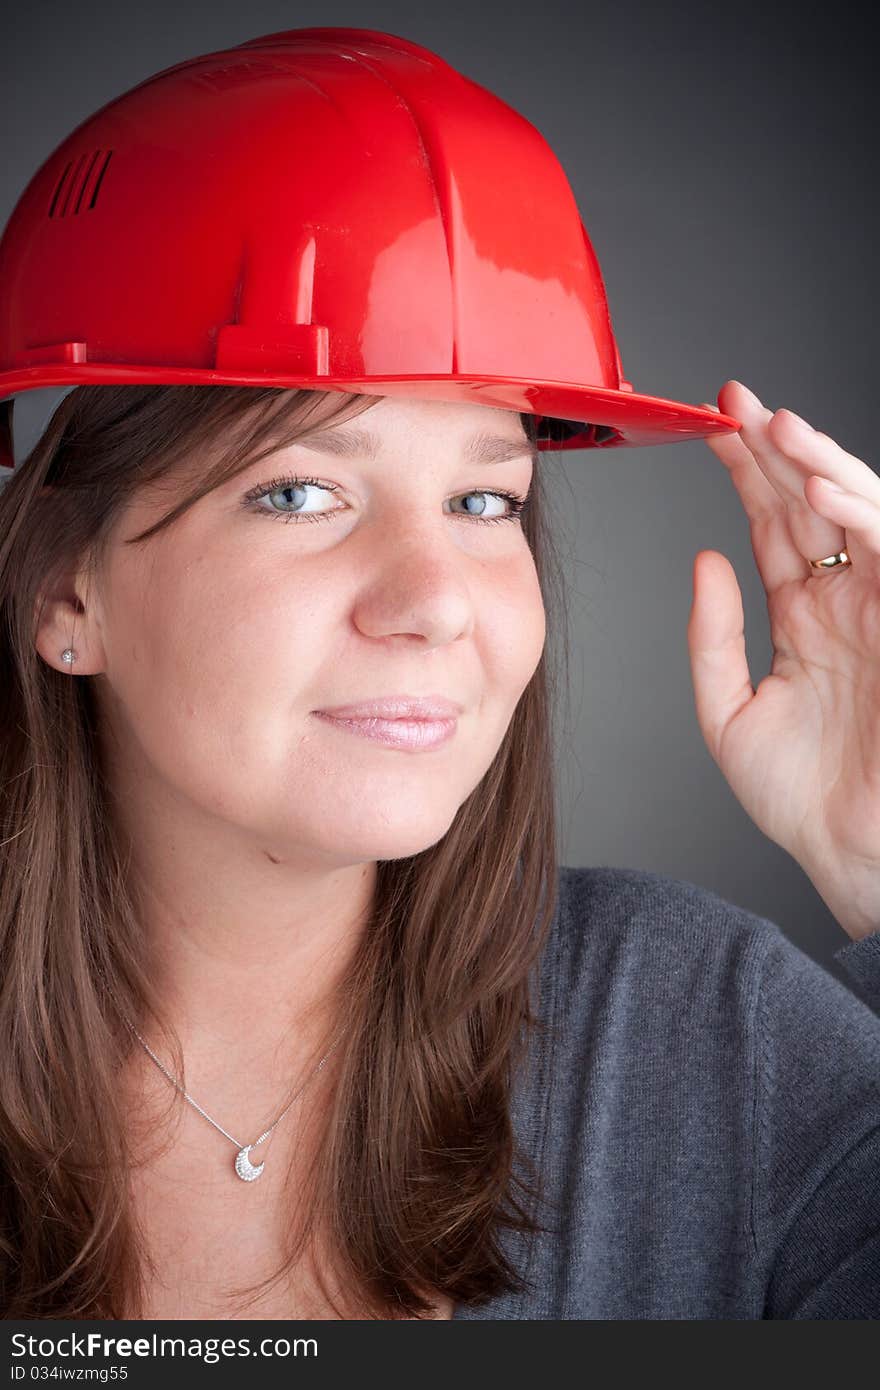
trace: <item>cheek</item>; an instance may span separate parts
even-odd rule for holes
[[[302,700],[329,659],[320,635],[330,630],[323,599],[306,585],[299,585],[295,604],[274,596],[271,589],[251,581],[247,571],[206,559],[175,568],[171,562],[156,567],[147,590],[131,582],[116,591],[108,655],[108,682],[130,742],[169,780],[219,809],[219,799],[230,795],[237,803],[252,794],[262,775],[289,763],[305,713]]]
[[[546,638],[546,616],[538,577],[530,553],[528,558],[515,566],[504,576],[494,576],[494,582],[487,586],[481,605],[480,627],[487,670],[499,696],[507,695],[506,705],[512,711],[538,666]]]

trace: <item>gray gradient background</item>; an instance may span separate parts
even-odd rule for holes
[[[547,137],[568,175],[602,268],[625,374],[639,391],[689,402],[712,401],[729,376],[745,381],[772,408],[791,407],[873,466],[878,220],[875,59],[856,6],[799,7],[563,3],[412,6],[387,0],[343,4],[157,0],[142,9],[89,0],[18,7],[0,58],[0,128],[4,129],[0,214],[4,225],[30,176],[73,127],[107,101],[165,66],[275,30],[322,24],[377,28],[421,42],[519,110]],[[548,460],[570,575],[572,699],[559,750],[562,863],[637,866],[699,883],[773,920],[807,952],[845,979],[829,958],[847,939],[797,864],[753,826],[708,753],[696,721],[686,639],[693,557],[702,548],[720,549],[734,564],[743,593],[753,685],[769,670],[770,644],[765,602],[740,501],[722,466],[702,440],[660,447],[573,453]]]

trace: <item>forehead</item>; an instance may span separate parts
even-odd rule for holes
[[[388,437],[359,426],[341,425],[310,433],[297,441],[299,447],[326,454],[377,461],[388,446]],[[518,433],[509,430],[500,434],[484,429],[471,430],[457,440],[456,447],[461,457],[468,462],[489,464],[534,454],[534,447],[520,427]]]
[[[345,458],[377,461],[401,439],[408,445],[422,437],[428,446],[439,441],[465,462],[492,463],[528,455],[534,456],[536,451],[526,433],[519,413],[470,402],[431,401],[418,398],[384,396],[354,418],[324,425],[319,422],[297,440],[297,446]]]

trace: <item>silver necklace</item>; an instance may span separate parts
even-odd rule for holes
[[[321,1060],[315,1070],[295,1094],[289,1103],[271,1126],[254,1143],[242,1145],[209,1115],[185,1090],[179,1081],[174,1078],[132,1024],[126,1019],[127,1025],[139,1040],[156,1064],[177,1089],[184,1095],[185,1099],[217,1129],[234,1144],[237,1150],[234,1166],[237,1177],[246,1182],[252,1182],[260,1177],[265,1167],[265,1161],[257,1165],[251,1164],[248,1154],[267,1138],[288,1112],[294,1102],[313,1078],[319,1072],[345,1032],[344,1027],[336,1041]]]

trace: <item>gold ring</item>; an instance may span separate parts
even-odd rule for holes
[[[850,566],[852,562],[846,551],[847,550],[843,550],[837,553],[819,560],[810,560],[809,562],[812,567],[819,570],[824,570],[842,566]]]

